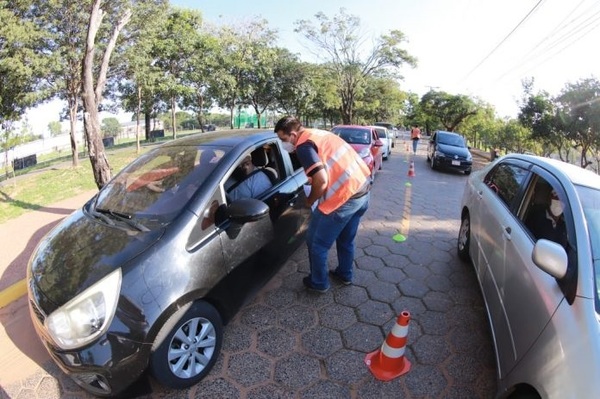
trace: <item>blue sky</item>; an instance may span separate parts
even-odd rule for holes
[[[295,22],[302,19],[314,19],[314,15],[321,11],[331,18],[343,7],[347,12],[360,18],[362,31],[366,37],[375,37],[394,29],[400,29],[407,37],[406,50],[418,59],[418,66],[414,69],[407,67],[401,70],[404,77],[400,88],[422,95],[431,88],[451,93],[475,96],[494,105],[500,116],[516,117],[518,110],[517,100],[522,96],[521,79],[534,77],[535,88],[546,90],[552,95],[558,94],[565,84],[593,76],[600,78],[600,52],[596,51],[600,38],[600,3],[596,0],[323,0],[299,0],[291,2],[267,0],[240,1],[232,0],[171,0],[174,6],[201,10],[205,22],[213,24],[236,24],[258,17],[268,20],[270,28],[277,30],[280,38],[279,45],[299,54],[305,61],[314,61],[302,43],[300,34],[294,33]],[[40,112],[30,113],[30,123],[34,120],[46,128],[49,121],[58,119],[58,110],[50,109],[40,117]]]
[[[245,1],[225,0],[173,0],[172,5],[200,10],[207,22],[219,24],[246,20],[258,16],[266,19],[271,27],[279,31],[281,45],[301,54],[310,62],[309,52],[300,44],[301,36],[293,32],[294,22],[301,19],[311,19],[319,10],[332,18],[342,6],[351,14],[359,16],[364,34],[374,36],[397,28],[406,34],[408,41],[406,47],[410,54],[418,58],[419,64],[416,69],[405,68],[402,72],[405,78],[401,84],[403,89],[422,94],[431,88],[457,94],[465,94],[479,97],[493,104],[501,116],[516,116],[518,110],[516,102],[522,95],[521,79],[534,76],[537,88],[556,94],[569,82],[592,76],[598,77],[600,70],[600,58],[596,50],[600,37],[600,18],[593,15],[600,12],[600,4],[594,0],[335,0],[302,0],[291,2],[264,0]]]

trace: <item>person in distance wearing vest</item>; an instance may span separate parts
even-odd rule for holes
[[[346,285],[351,284],[353,275],[353,266],[355,246],[354,242],[361,218],[368,208],[371,187],[370,170],[360,156],[340,137],[328,131],[305,128],[298,119],[288,116],[280,119],[275,126],[275,132],[281,140],[286,151],[295,153],[309,180],[311,188],[307,200],[309,206],[317,205],[312,214],[306,237],[310,266],[310,275],[302,280],[307,289],[322,293],[330,288],[329,275]],[[327,258],[328,252],[335,241],[339,264],[336,269],[328,273]]]

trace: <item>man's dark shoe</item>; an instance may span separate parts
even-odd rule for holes
[[[342,277],[337,273],[333,270],[332,270],[328,272],[332,278],[347,286],[348,285],[352,284],[352,280],[348,280]]]
[[[321,293],[326,293],[329,289],[330,288],[319,289],[321,288],[316,288],[312,283],[310,279],[310,276],[307,276],[303,278],[303,283],[306,288],[310,291]]]

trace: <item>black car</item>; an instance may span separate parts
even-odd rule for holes
[[[430,164],[432,169],[449,168],[458,170],[463,172],[467,175],[471,174],[472,166],[472,156],[466,143],[466,139],[461,135],[453,132],[441,131],[435,131],[429,140],[427,154],[427,160]]]
[[[97,396],[112,396],[120,393],[148,369],[160,383],[175,388],[184,388],[196,384],[208,373],[216,361],[222,344],[223,326],[251,296],[275,274],[286,259],[302,243],[310,215],[303,186],[307,181],[305,174],[282,148],[274,132],[220,131],[192,136],[167,143],[150,150],[126,167],[81,208],[66,218],[43,239],[33,254],[27,269],[29,307],[35,329],[54,361],[84,389]],[[227,193],[245,178],[239,166],[249,154],[257,170],[253,173],[266,173],[273,185],[257,197],[230,201]]]

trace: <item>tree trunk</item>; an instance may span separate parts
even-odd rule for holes
[[[138,87],[138,102],[136,112],[136,154],[139,154],[141,150],[140,141],[140,121],[142,92],[140,87]]]
[[[171,117],[172,127],[173,139],[175,139],[177,138],[176,129],[176,118],[175,113],[176,101],[174,96],[172,97],[171,98]]]
[[[146,142],[150,137],[151,125],[151,114],[150,112],[146,112],[144,113],[145,121],[145,138]]]
[[[68,101],[69,112],[70,134],[70,138],[72,153],[72,166],[75,168],[79,166],[78,153],[78,149],[76,137],[77,103],[76,99],[69,98]]]
[[[98,111],[106,81],[110,57],[115,46],[119,34],[131,17],[131,10],[125,10],[123,15],[115,27],[105,49],[97,77],[94,76],[94,59],[96,35],[100,27],[105,12],[100,9],[101,0],[94,0],[91,8],[84,55],[82,66],[82,101],[84,109],[84,130],[95,182],[99,190],[111,179],[111,172],[101,137],[101,130]],[[94,79],[97,83],[94,88]]]

